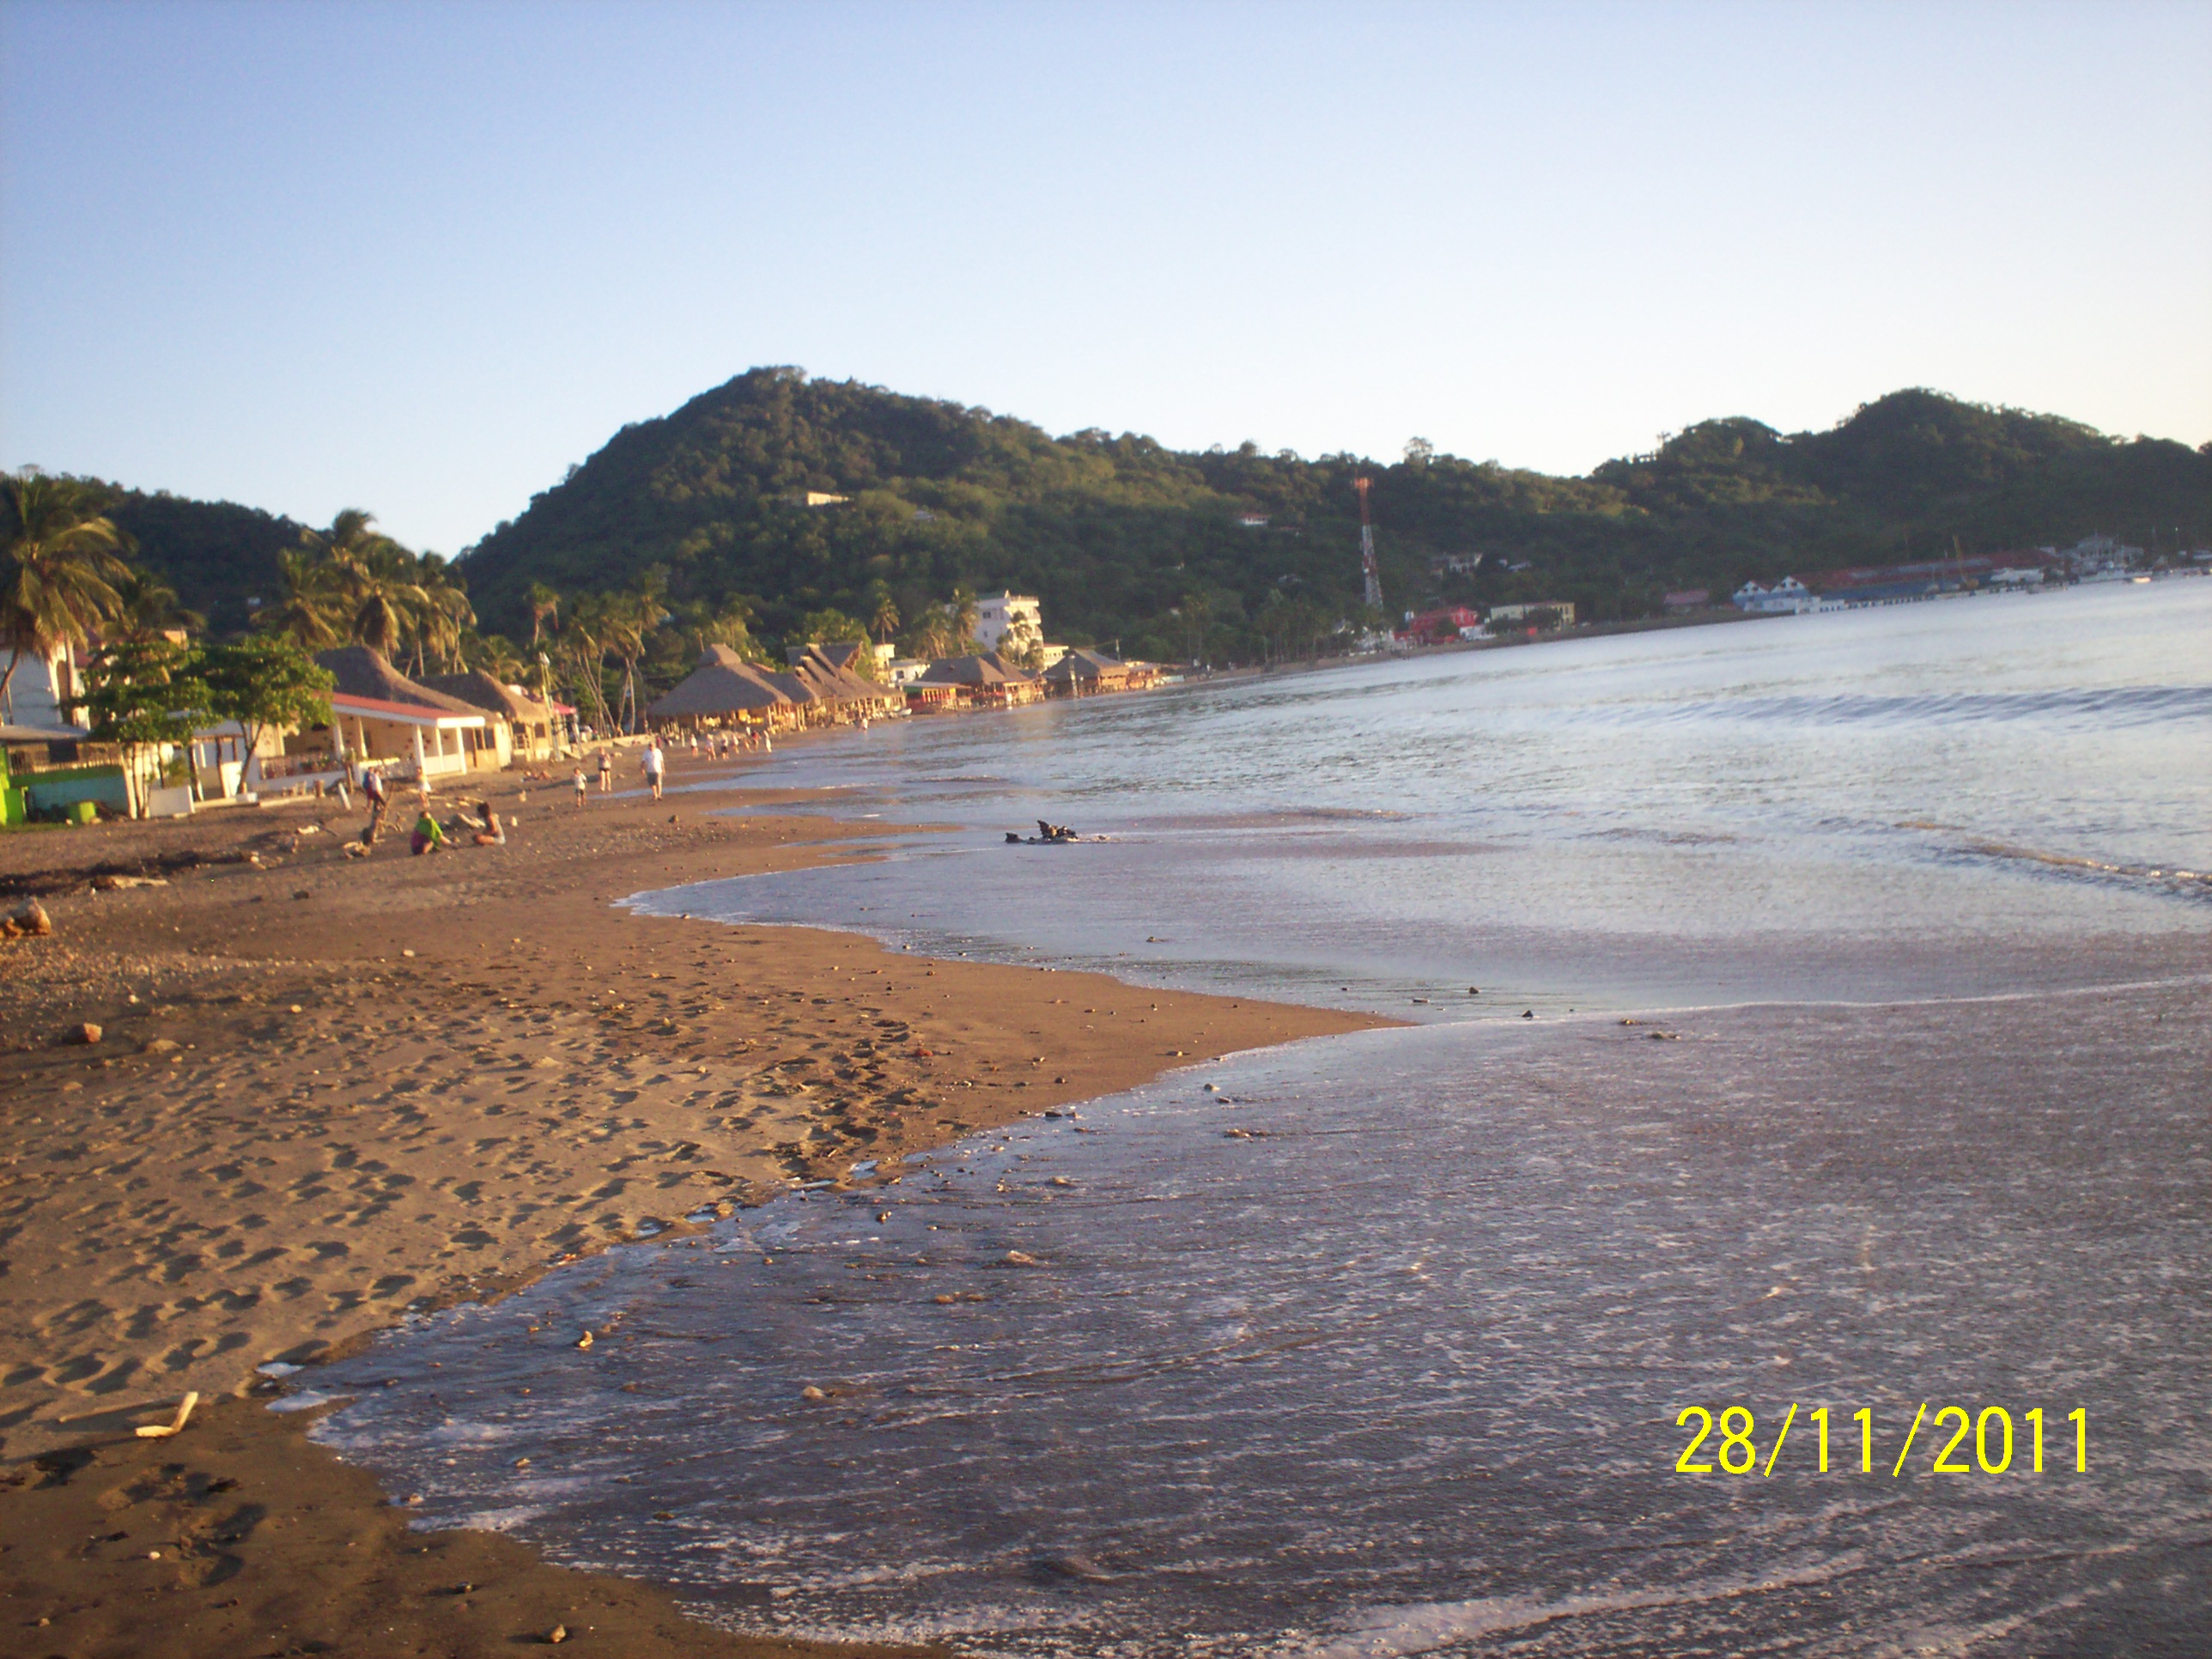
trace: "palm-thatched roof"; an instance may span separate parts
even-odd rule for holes
[[[1104,653],[1084,647],[1071,647],[1059,660],[1043,672],[1045,679],[1056,683],[1126,678],[1130,672],[1129,665]]]
[[[483,708],[430,688],[403,676],[376,653],[363,646],[354,645],[318,653],[314,660],[335,677],[334,693],[387,703],[417,706],[440,714],[483,716]]]
[[[830,702],[885,702],[894,698],[896,694],[842,665],[820,647],[808,646],[792,665],[791,675],[804,683],[818,700]]]
[[[707,718],[743,713],[757,713],[806,699],[795,696],[781,684],[790,678],[750,665],[727,646],[708,645],[691,674],[645,710],[649,718],[692,717]]]
[[[1036,676],[1006,663],[995,653],[935,660],[919,678],[921,683],[973,686],[994,686],[1033,681]]]
[[[496,714],[514,722],[544,722],[553,717],[549,705],[497,680],[494,676],[480,669],[458,674],[425,676],[416,683],[441,695],[455,698],[483,711]]]

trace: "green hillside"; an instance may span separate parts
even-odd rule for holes
[[[1010,416],[772,368],[742,374],[661,419],[633,425],[468,552],[461,565],[485,626],[527,633],[520,595],[532,580],[567,591],[620,588],[652,566],[665,568],[672,599],[750,599],[769,635],[826,605],[859,614],[872,583],[885,582],[907,615],[960,585],[1038,592],[1056,638],[1121,639],[1128,650],[1171,657],[1188,647],[1182,602],[1203,594],[1215,628],[1239,633],[1293,599],[1334,618],[1358,599],[1355,476],[1370,474],[1387,600],[1392,611],[1433,599],[1569,599],[1598,618],[1649,613],[1668,587],[1703,585],[1717,592],[1797,570],[1927,556],[1958,543],[1968,552],[2074,541],[2096,529],[2165,547],[2212,539],[2212,454],[2166,441],[2118,441],[2057,417],[1972,405],[1924,390],[1893,393],[1826,432],[1785,435],[1748,418],[1708,421],[1673,437],[1656,455],[1606,463],[1585,478],[1562,478],[1419,452],[1380,467],[1349,456],[1172,452],[1144,437],[1088,431],[1058,438]],[[1480,551],[1489,556],[1473,578],[1431,579],[1431,555]],[[839,506],[799,505],[806,490],[848,497]]]
[[[1138,435],[1087,431],[1056,438],[1015,417],[768,368],[738,376],[662,418],[630,426],[467,552],[459,567],[484,633],[531,638],[526,590],[540,582],[568,595],[629,589],[657,570],[672,608],[694,617],[742,599],[769,641],[822,610],[872,616],[878,583],[910,621],[961,586],[1039,593],[1051,636],[1075,643],[1116,641],[1135,655],[1247,657],[1296,647],[1353,613],[1359,595],[1355,477],[1370,476],[1389,611],[1444,601],[1571,600],[1595,619],[1650,614],[1669,587],[1713,590],[1844,565],[2071,543],[2097,529],[2157,550],[2212,544],[2212,451],[2149,438],[2121,441],[2058,417],[1974,405],[1923,390],[1893,392],[1825,432],[1786,434],[1746,417],[1702,422],[1651,454],[1604,463],[1586,477],[1558,477],[1410,448],[1395,463],[1234,449],[1179,453]],[[155,570],[222,633],[244,627],[250,599],[282,592],[276,552],[296,544],[301,526],[253,508],[118,489],[112,514]],[[653,675],[680,672],[690,635],[674,628],[652,650]],[[1473,575],[1431,576],[1433,556],[1484,554]],[[836,506],[802,505],[806,491],[847,497]]]
[[[207,617],[210,630],[223,635],[244,631],[251,614],[250,599],[272,599],[282,589],[276,554],[297,544],[303,526],[288,519],[227,501],[210,502],[161,493],[149,494],[101,484],[102,490],[113,492],[106,514],[137,544],[132,562],[160,576],[179,592],[181,604]]]

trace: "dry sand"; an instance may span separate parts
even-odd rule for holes
[[[508,774],[482,787],[513,824],[509,845],[411,858],[397,836],[360,860],[340,850],[365,817],[326,803],[0,838],[0,891],[41,896],[55,933],[0,943],[0,1650],[75,1655],[490,1652],[553,1629],[621,1654],[805,1651],[738,1642],[687,1622],[659,1590],[548,1566],[508,1540],[409,1532],[373,1484],[246,1400],[264,1361],[307,1361],[368,1337],[409,1310],[498,1293],[568,1258],[878,1159],[892,1173],[903,1155],[1026,1113],[1131,1086],[1176,1064],[1374,1023],[1329,1012],[1136,989],[1103,976],[922,959],[842,933],[635,917],[613,902],[640,890],[839,856],[850,825],[788,811],[716,818],[710,808],[790,804],[769,793],[592,799]],[[217,1402],[174,1440],[132,1438],[191,1389]],[[98,871],[166,877],[168,885],[94,890]],[[679,758],[678,781],[729,775]]]

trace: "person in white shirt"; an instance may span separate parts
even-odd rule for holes
[[[656,738],[644,752],[643,762],[645,775],[653,799],[659,801],[662,797],[665,757]]]

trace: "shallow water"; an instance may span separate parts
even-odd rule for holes
[[[1004,1653],[2201,1653],[2212,1630],[2211,1036],[2203,868],[2212,864],[2212,582],[2190,592],[1976,602],[1509,652],[882,731],[774,768],[794,783],[872,763],[864,809],[979,827],[842,868],[679,890],[647,902],[691,914],[834,920],[940,949],[1109,964],[1135,977],[1298,993],[1440,1022],[1252,1054],[948,1150],[888,1185],[793,1196],[689,1241],[613,1252],[499,1306],[426,1319],[317,1379],[357,1398],[317,1431],[425,1498],[425,1521],[514,1526],[567,1559],[668,1579],[713,1616],[750,1628],[927,1637]],[[1797,1404],[1771,1474],[1681,1474],[1685,1407],[1747,1407],[1761,1460]],[[2006,1472],[1934,1473],[1947,1405],[2008,1412],[2017,1441]],[[1014,849],[985,839],[1016,810],[1115,831],[1110,845]],[[2033,1408],[2045,1413],[2045,1472],[2027,1471]],[[1676,1012],[1712,994],[1794,1002]],[[1859,1470],[1859,1408],[1873,1412],[1875,1468]],[[2088,1469],[2074,1469],[2074,1409],[2087,1412]],[[1830,1470],[1817,1473],[1819,1406],[1830,1407]]]
[[[2212,925],[2212,580],[2191,580],[1586,640],[952,719],[917,719],[778,759],[763,781],[847,787],[854,812],[972,826],[972,834],[891,839],[886,862],[678,890],[642,901],[654,909],[855,927],[923,950],[1097,965],[1146,981],[1407,1012],[1412,998],[1480,987],[1507,1012],[1737,1000],[1955,994],[2141,977],[2146,963],[2186,963]],[[1000,836],[1042,817],[1115,837],[1106,846],[1006,848]]]

